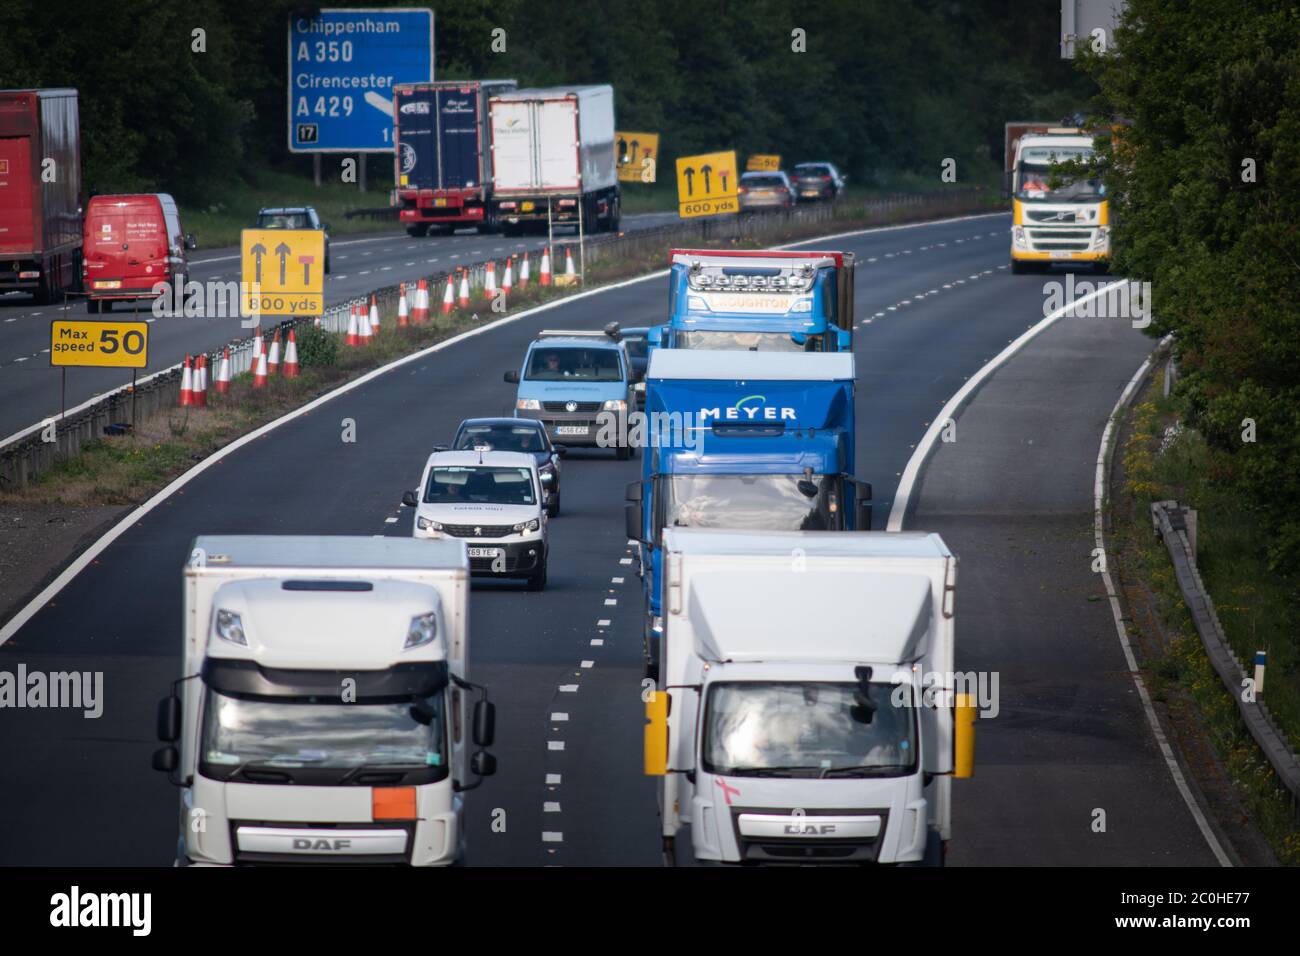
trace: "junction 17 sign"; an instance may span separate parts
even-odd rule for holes
[[[430,9],[403,8],[399,9],[322,9],[316,17],[290,15],[288,27],[288,139],[290,152],[390,152],[393,148],[393,85],[401,83],[428,82],[434,79],[434,12]]]

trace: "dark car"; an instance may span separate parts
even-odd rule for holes
[[[330,246],[329,225],[322,222],[313,206],[297,207],[265,208],[259,211],[255,228],[262,229],[310,230],[321,230],[324,234],[324,271],[327,275],[330,271]]]
[[[560,513],[560,496],[561,458],[567,454],[567,447],[551,443],[543,423],[537,420],[503,417],[466,419],[459,425],[450,450],[471,450],[484,446],[496,451],[531,453],[536,457],[539,475],[549,493],[553,496],[547,515],[553,519]]]
[[[791,176],[798,201],[834,200],[843,191],[846,179],[833,164],[823,162],[801,163],[793,169]]]
[[[739,182],[739,206],[742,211],[763,208],[791,208],[794,202],[794,188],[784,172],[745,172]]]

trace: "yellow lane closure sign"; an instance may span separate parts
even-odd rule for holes
[[[652,183],[656,182],[657,165],[659,154],[659,133],[617,131],[615,136],[618,176],[619,182],[629,182]]]
[[[738,181],[736,155],[734,151],[728,151],[678,158],[676,162],[679,202],[679,215],[683,218],[696,217],[738,212]]]
[[[746,171],[780,171],[780,155],[760,154],[750,155],[747,159]]]
[[[245,314],[294,315],[317,315],[323,313],[324,249],[324,232],[317,230],[247,229],[241,232],[242,286],[243,310]]]
[[[53,367],[92,367],[145,368],[148,362],[148,341],[149,325],[144,321],[110,321],[75,319],[56,319],[51,322],[50,362]]]

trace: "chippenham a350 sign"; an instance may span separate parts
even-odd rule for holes
[[[143,321],[112,321],[56,319],[51,324],[50,362],[53,367],[93,367],[146,368],[148,361],[148,324]]]

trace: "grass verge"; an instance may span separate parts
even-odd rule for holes
[[[1198,509],[1198,564],[1229,640],[1239,659],[1251,661],[1257,648],[1270,649],[1266,693],[1271,712],[1294,747],[1300,736],[1300,670],[1297,666],[1297,582],[1269,572],[1264,555],[1268,529],[1210,479],[1222,465],[1197,432],[1182,425],[1175,400],[1163,398],[1163,374],[1161,370],[1129,413],[1118,451],[1123,481],[1112,486],[1112,549],[1119,564],[1130,607],[1146,605],[1145,612],[1134,611],[1133,624],[1143,651],[1143,669],[1156,699],[1165,704],[1174,720],[1194,725],[1208,740],[1255,824],[1283,864],[1300,866],[1300,827],[1292,812],[1289,798],[1241,721],[1234,702],[1211,667],[1178,587],[1166,548],[1151,531],[1150,503],[1173,498]]]

